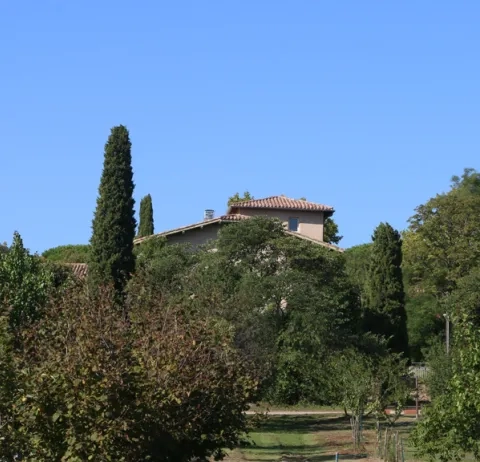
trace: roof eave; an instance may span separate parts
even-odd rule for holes
[[[333,215],[335,211],[334,209],[326,210],[314,210],[301,208],[287,207],[261,207],[257,206],[253,207],[247,206],[229,206],[227,210],[226,214],[233,214],[238,213],[239,208],[240,209],[263,210],[272,210],[293,211],[297,212],[299,211],[303,212],[320,213],[318,212],[324,213],[324,215],[329,217]]]

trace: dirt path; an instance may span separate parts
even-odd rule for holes
[[[344,414],[344,412],[339,410],[316,411],[300,410],[272,410],[268,411],[262,410],[256,411],[246,411],[246,415],[253,415],[257,413],[265,412],[269,415],[285,416],[292,415],[335,415]]]

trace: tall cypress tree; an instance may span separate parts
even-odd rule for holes
[[[399,232],[394,229],[387,223],[381,223],[375,230],[372,237],[373,243],[367,281],[367,301],[366,326],[369,331],[391,337],[389,347],[396,352],[402,352],[408,357],[408,338],[406,321],[405,298],[401,266],[402,262],[402,242]]]
[[[131,144],[126,126],[121,125],[112,128],[111,133],[105,146],[104,163],[92,228],[91,251],[89,270],[90,280],[97,284],[104,284],[113,283],[117,291],[122,291],[130,275],[134,271],[135,263],[133,251],[133,241],[135,233],[136,223],[134,215],[134,204],[133,193],[134,187],[131,160]]]
[[[148,236],[154,234],[154,227],[153,210],[152,199],[150,194],[143,197],[140,203],[140,219],[138,233],[138,237],[143,237]]]

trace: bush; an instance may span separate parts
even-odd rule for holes
[[[42,319],[22,331],[19,338],[21,345],[13,354],[17,389],[11,400],[14,424],[0,429],[0,435],[10,452],[19,451],[27,460],[46,461],[137,461],[141,460],[174,461],[206,460],[210,456],[221,459],[224,449],[237,446],[247,428],[244,412],[256,388],[256,382],[235,351],[228,325],[211,319],[191,319],[181,306],[165,306],[157,299],[144,296],[143,285],[133,285],[124,309],[117,307],[114,289],[103,289],[93,298],[85,287],[79,285],[65,289],[50,301]]]

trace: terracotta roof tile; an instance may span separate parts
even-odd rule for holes
[[[220,217],[221,221],[241,221],[250,218],[250,217],[245,215],[239,214],[227,214]]]
[[[87,276],[88,270],[88,264],[84,263],[67,263],[66,265],[70,267],[74,275],[75,276],[81,279],[83,279]]]
[[[263,199],[255,199],[247,201],[234,203],[229,207],[228,212],[229,213],[233,210],[239,208],[256,208],[275,209],[294,210],[317,211],[333,212],[334,211],[333,207],[325,205],[297,199],[293,199],[283,196],[273,196]]]

